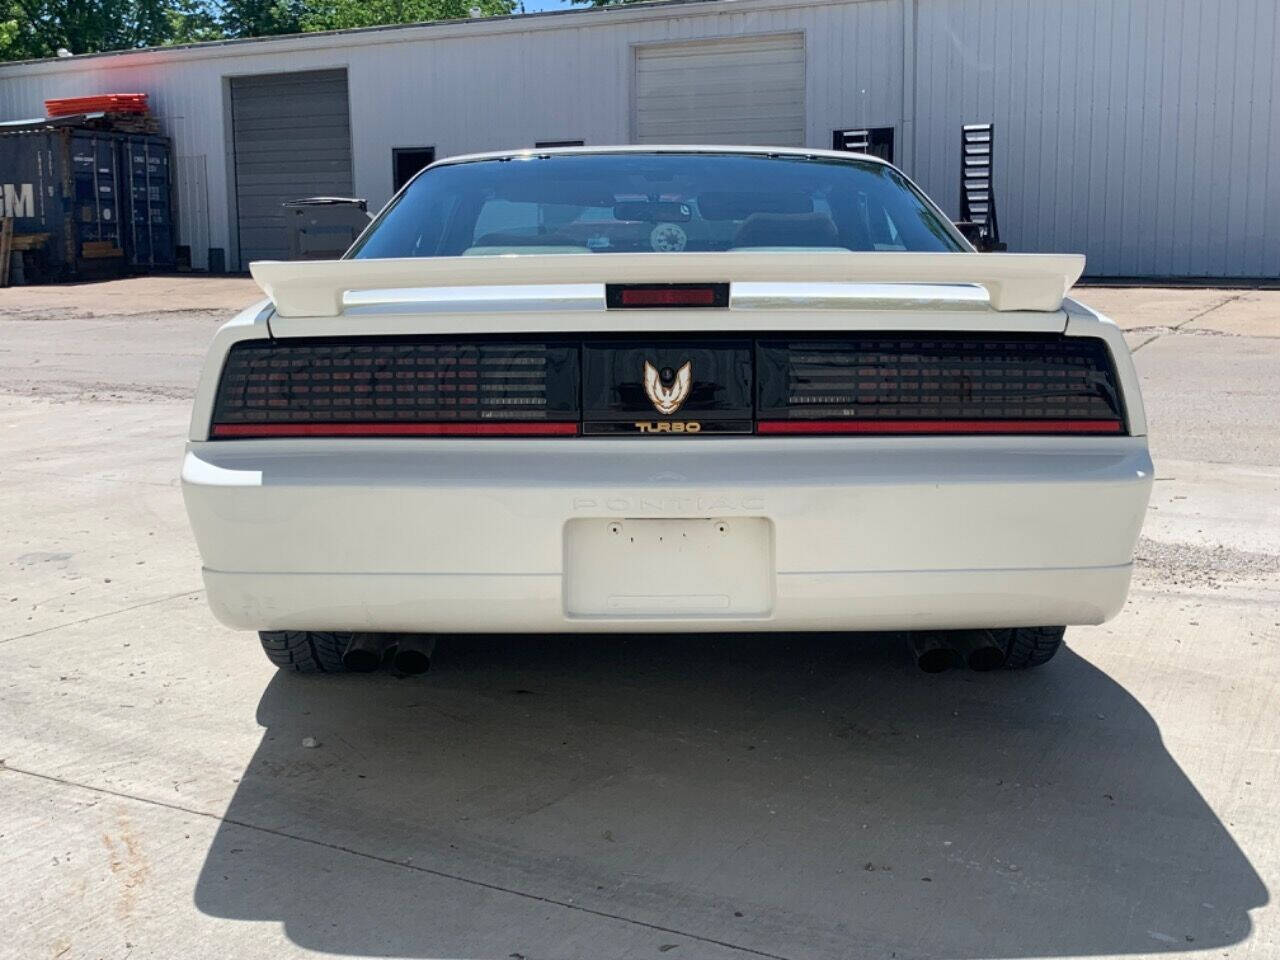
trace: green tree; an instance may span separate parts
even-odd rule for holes
[[[310,31],[345,29],[393,24],[468,18],[472,8],[478,9],[483,16],[506,15],[515,10],[515,0],[312,0],[308,4],[309,9],[302,19],[303,29]]]
[[[225,39],[226,34],[218,16],[217,10],[206,0],[171,0],[169,13],[169,34],[166,42],[174,44],[195,43]]]
[[[217,20],[226,36],[238,38],[285,34],[302,32],[304,18],[314,4],[306,0],[219,0],[215,3]]]
[[[173,0],[0,0],[0,59],[8,60],[54,56],[61,47],[77,54],[161,44],[167,40],[171,26],[169,15]]]
[[[467,18],[474,7],[484,15],[505,15],[514,12],[516,0],[0,0],[0,60],[53,57],[61,47],[77,54],[151,46],[404,23]]]

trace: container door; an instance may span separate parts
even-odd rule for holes
[[[121,187],[116,145],[119,138],[109,135],[78,134],[71,139],[71,179],[77,272],[100,274],[120,271],[124,264],[124,251],[122,247],[120,204]]]
[[[167,139],[132,135],[122,141],[122,173],[128,184],[128,213],[125,238],[131,266],[150,268],[172,268],[175,264],[175,255],[171,200],[170,146]]]

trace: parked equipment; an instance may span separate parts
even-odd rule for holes
[[[994,144],[994,123],[963,125],[961,141],[961,201],[960,220],[955,224],[979,251],[996,252],[1007,250],[1007,244],[1000,241],[993,178]]]
[[[341,257],[370,222],[366,200],[357,198],[318,196],[289,201],[283,204],[288,212],[289,259],[336,259]]]

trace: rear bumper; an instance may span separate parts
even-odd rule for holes
[[[1099,623],[1118,612],[1127,593],[1132,553],[1150,493],[1153,471],[1144,438],[918,438],[399,441],[395,440],[228,441],[190,444],[182,473],[184,497],[201,552],[211,607],[220,620],[237,628],[479,632],[484,631],[860,630]],[[772,587],[748,615],[624,610],[610,615],[575,613],[566,599],[566,523],[643,518],[764,518],[770,522],[769,577]]]

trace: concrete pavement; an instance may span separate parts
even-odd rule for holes
[[[1068,631],[1069,650],[1044,669],[1020,675],[919,674],[888,637],[467,638],[443,645],[427,678],[277,676],[248,635],[223,629],[208,614],[176,483],[189,400],[203,348],[218,318],[257,295],[247,280],[165,279],[86,287],[0,292],[0,854],[0,958],[356,956],[457,957],[950,957],[1147,956],[1280,957],[1280,919],[1270,891],[1280,877],[1280,292],[1088,289],[1078,294],[1129,328],[1146,392],[1158,478],[1129,605],[1113,623]]]

